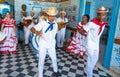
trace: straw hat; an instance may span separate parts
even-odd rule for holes
[[[53,16],[57,15],[58,14],[58,10],[57,10],[53,7],[49,7],[49,8],[46,12],[48,15]]]
[[[105,7],[103,6],[101,6],[97,11],[97,13],[107,13],[107,11]]]
[[[59,12],[62,13],[66,15],[66,12],[64,11]]]

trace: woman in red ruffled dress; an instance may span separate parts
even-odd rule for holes
[[[86,40],[85,42],[86,38],[83,34],[82,36],[77,30],[76,35],[73,37],[72,36],[71,42],[67,49],[65,50],[68,52],[73,53],[73,56],[76,57],[78,56],[76,55],[80,55],[82,58],[83,56],[86,52],[85,46]],[[86,25],[89,20],[90,16],[89,18],[89,15],[85,15],[82,17],[82,21],[78,23],[76,27],[78,28],[76,29],[78,30],[85,25]]]
[[[17,43],[16,30],[15,23],[16,25],[16,19],[15,21],[12,17],[11,19],[11,14],[10,13],[6,13],[6,17],[3,19],[2,20],[2,25],[1,30],[2,32],[6,37],[5,41],[1,44],[0,45],[0,52],[1,54],[5,54],[10,53],[11,54],[16,52]]]

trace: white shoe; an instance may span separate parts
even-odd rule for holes
[[[86,68],[85,67],[84,71],[87,77],[93,77],[93,76],[89,74]]]

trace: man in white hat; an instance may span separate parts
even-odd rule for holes
[[[55,16],[56,16],[58,12],[54,7],[50,7],[46,12],[48,16],[47,15],[47,19],[40,22],[38,24],[31,28],[31,30],[32,32],[40,37],[39,44],[38,42],[39,46],[39,63],[38,68],[39,66],[39,77],[43,77],[43,73],[44,63],[46,55],[47,54],[49,55],[52,61],[53,67],[53,72],[54,70],[53,76],[58,77],[60,76],[60,73],[58,72],[57,61],[56,55],[55,44],[56,43],[55,36],[58,31],[58,26],[56,22],[55,21]]]
[[[66,23],[69,21],[67,20],[69,19],[65,18],[66,12],[65,11],[61,11],[60,13],[60,17],[59,18],[58,17],[56,21],[58,22],[58,26],[59,26],[63,27],[62,26],[64,27],[60,29],[57,34],[57,47],[59,48],[63,48],[63,44],[65,40],[65,36],[66,26],[65,22]]]
[[[87,61],[87,62],[86,66],[84,70],[87,75],[87,77],[93,77],[93,70],[98,60],[99,54],[99,40],[102,33],[106,24],[104,21],[104,20],[106,16],[106,12],[107,12],[105,8],[103,6],[101,7],[97,10],[97,18],[92,19],[89,23],[80,30],[79,31],[80,33],[87,36],[87,42],[86,47],[88,56]]]

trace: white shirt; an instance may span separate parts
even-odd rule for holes
[[[44,16],[39,16],[38,21],[40,22],[44,20],[43,17]]]
[[[62,22],[67,23],[68,21],[68,19],[66,18],[63,19],[60,17],[56,19],[56,22]],[[63,27],[60,31],[59,29],[59,32],[65,32],[66,27],[64,29]]]
[[[31,24],[26,28],[30,29],[35,25],[32,21]],[[34,17],[28,16],[24,18],[27,19],[33,20]]]
[[[49,29],[45,34],[46,29],[51,25],[48,23],[50,21],[46,20],[46,21],[44,20],[40,22],[36,25],[34,27],[37,31],[41,31],[42,29],[42,36],[41,36],[39,41],[40,47],[43,47],[40,45],[45,45],[44,46],[49,48],[54,47],[55,47],[55,42],[56,44],[55,38],[56,34],[58,31],[58,26],[56,22],[55,21],[52,23],[56,23],[53,25],[53,29],[50,31]]]
[[[99,40],[102,33],[104,29],[104,26],[102,29],[101,33],[99,35],[100,26],[92,22],[89,22],[87,25],[83,26],[83,28],[86,32],[87,30],[87,39],[86,37],[87,41],[87,46],[86,44],[87,49],[93,49],[91,50],[98,49],[99,49]]]
[[[56,19],[56,22],[64,22],[64,23],[68,22],[68,19],[66,18],[63,19],[60,17]]]

